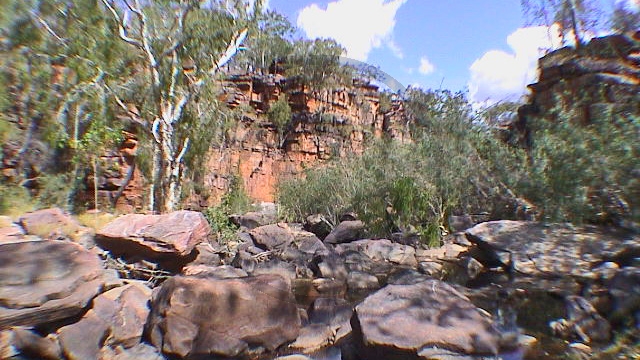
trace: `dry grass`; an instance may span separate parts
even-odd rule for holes
[[[13,224],[13,222],[11,218],[7,216],[0,216],[0,228],[9,227]]]
[[[14,221],[16,221],[24,214],[38,209],[37,203],[33,200],[25,189],[17,188],[2,189],[0,196],[2,196],[0,210],[0,215],[4,215],[9,217]]]
[[[94,213],[87,212],[77,215],[78,221],[83,225],[91,228],[97,231],[98,230],[115,219],[116,215],[109,213],[104,212]]]
[[[60,235],[67,236],[73,239],[75,234],[80,230],[80,226],[76,224],[68,224],[51,223],[45,224],[32,225],[28,227],[28,233],[43,238],[48,238],[53,235]]]

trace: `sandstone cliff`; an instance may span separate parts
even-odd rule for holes
[[[306,87],[296,84],[279,74],[264,76],[248,74],[229,78],[224,98],[229,107],[246,109],[244,120],[238,123],[233,132],[232,138],[227,146],[212,151],[207,167],[207,174],[203,182],[212,197],[205,203],[213,203],[227,191],[232,176],[242,177],[245,189],[250,197],[257,201],[273,201],[276,184],[282,178],[300,175],[304,169],[334,157],[343,157],[363,152],[367,140],[385,135],[400,139],[407,137],[401,125],[406,121],[401,101],[393,101],[390,109],[381,109],[378,87],[368,83],[355,81],[352,87],[315,92]],[[280,133],[265,115],[270,107],[283,96],[287,98],[292,111],[291,123]],[[207,205],[201,202],[199,206]]]
[[[530,85],[531,94],[529,103],[521,107],[518,112],[518,119],[507,127],[506,137],[527,148],[531,146],[531,123],[537,119],[556,121],[559,113],[572,114],[571,120],[577,126],[588,125],[593,119],[602,117],[605,113],[611,116],[622,114],[629,119],[640,116],[640,31],[633,34],[608,36],[593,39],[578,52],[573,48],[567,47],[551,52],[539,60],[539,68],[540,74],[538,82]]]

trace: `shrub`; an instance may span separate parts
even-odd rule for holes
[[[623,112],[614,112],[612,106],[604,106],[599,113],[592,113],[589,124],[577,124],[572,121],[573,115],[571,111],[558,111],[558,121],[548,121],[538,118],[533,124],[533,138],[531,180],[523,190],[527,191],[530,198],[540,206],[544,213],[545,219],[551,221],[562,221],[600,223],[627,221],[640,222],[640,123],[640,117]]]
[[[246,193],[242,184],[242,179],[238,176],[232,176],[228,191],[222,198],[219,204],[208,208],[203,211],[203,214],[211,226],[212,233],[216,234],[219,242],[225,244],[235,237],[238,227],[230,222],[229,215],[237,213],[241,213],[251,210],[251,204],[250,199]]]
[[[279,98],[269,109],[267,112],[267,117],[276,128],[280,136],[282,136],[291,120],[292,116],[292,112],[286,95]]]

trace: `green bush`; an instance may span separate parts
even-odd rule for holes
[[[343,212],[355,211],[366,224],[373,236],[386,236],[393,232],[400,231],[419,233],[425,244],[432,246],[439,243],[442,232],[447,226],[447,216],[453,213],[475,213],[479,211],[502,212],[504,198],[514,197],[506,181],[498,176],[520,176],[515,169],[521,160],[521,153],[496,142],[489,135],[468,124],[466,130],[458,132],[442,131],[440,124],[419,135],[414,143],[403,143],[390,140],[376,142],[361,155],[330,163],[323,167],[308,170],[304,179],[294,179],[280,182],[277,194],[284,215],[290,220],[300,220],[309,214],[322,213],[335,224]]]
[[[203,211],[203,214],[209,223],[213,233],[217,235],[218,240],[221,244],[225,244],[235,237],[238,227],[230,222],[229,215],[239,213],[243,213],[248,211],[252,208],[250,199],[246,193],[242,184],[242,179],[238,176],[232,176],[228,191],[222,198],[219,204],[208,208]]]
[[[291,120],[292,116],[292,112],[286,95],[279,98],[269,109],[267,112],[267,117],[276,128],[281,137],[284,133]]]
[[[603,105],[600,112],[593,113],[588,124],[577,124],[570,119],[576,118],[571,111],[557,111],[557,122],[538,118],[533,124],[533,138],[531,180],[524,189],[532,200],[541,207],[545,220],[596,223],[604,223],[626,221],[640,222],[640,117],[621,111],[613,111],[614,107]]]

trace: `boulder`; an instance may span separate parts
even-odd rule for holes
[[[25,230],[29,234],[36,235],[44,238],[53,239],[60,237],[70,237],[80,230],[81,226],[77,220],[67,215],[61,208],[52,208],[39,210],[25,214],[20,217],[18,222]]]
[[[294,241],[294,237],[290,228],[285,224],[272,224],[255,228],[249,232],[255,245],[266,250],[270,250],[281,249]]]
[[[369,296],[360,304],[356,306],[351,322],[353,330],[353,338],[360,355],[368,360],[387,359],[431,359],[420,353],[428,353],[431,348],[443,348],[464,355],[496,355],[500,349],[500,334],[489,315],[474,306],[468,299],[446,283],[436,280],[427,280],[420,283],[409,285],[388,285]]]
[[[313,352],[325,347],[330,346],[338,342],[351,333],[350,319],[353,312],[352,307],[345,300],[337,298],[318,298],[314,302],[309,314],[309,324],[301,329],[300,334],[294,343],[288,347],[300,350],[306,353]]]
[[[186,276],[208,277],[221,278],[231,278],[244,277],[248,275],[244,270],[227,265],[216,266],[198,265],[189,265],[182,269],[182,274]]]
[[[241,228],[250,230],[258,227],[270,224],[274,219],[266,218],[262,213],[258,212],[248,212],[242,215],[234,214],[229,216],[229,220],[235,225]]]
[[[168,214],[157,215],[130,214],[119,217],[99,230],[96,235],[96,240],[99,245],[109,250],[113,253],[128,258],[137,258],[155,260],[188,256],[198,244],[206,240],[210,234],[210,228],[208,222],[200,212],[188,211],[177,211]]]
[[[343,259],[336,254],[331,254],[324,256],[315,256],[310,266],[311,269],[316,277],[330,278],[343,280],[347,278],[348,272],[346,266]]]
[[[332,227],[328,220],[322,215],[318,214],[314,214],[307,217],[304,225],[304,229],[318,236],[318,238],[323,239],[332,231]]]
[[[145,323],[149,314],[148,301],[151,296],[151,290],[138,282],[113,289],[102,294],[94,299],[92,308],[77,322],[58,329],[58,335],[63,352],[68,359],[98,359],[103,347],[109,347],[113,349],[120,347],[126,349],[140,344]]]
[[[294,242],[296,245],[297,249],[303,253],[311,255],[326,255],[329,251],[322,241],[317,237],[314,233],[305,231],[297,231],[293,233],[294,237]]]
[[[53,334],[43,337],[31,330],[20,327],[16,327],[12,329],[13,333],[13,341],[15,348],[19,351],[21,355],[39,359],[56,360],[63,358],[62,351],[56,335]]]
[[[161,355],[155,347],[144,343],[140,343],[133,347],[126,349],[120,346],[115,348],[106,347],[101,350],[100,356],[100,360],[142,360],[140,359],[149,360],[165,360],[165,357]]]
[[[513,266],[515,270],[523,274],[548,278],[552,277],[574,276],[580,278],[586,278],[593,277],[592,269],[607,261],[615,261],[629,253],[640,253],[640,243],[636,237],[622,231],[618,231],[603,227],[589,226],[580,227],[569,224],[548,224],[536,222],[503,220],[481,223],[468,230],[467,233],[487,244],[491,248],[502,263]]]
[[[350,291],[360,291],[370,289],[378,289],[380,286],[378,278],[376,276],[358,271],[353,271],[348,273],[347,280],[347,286]]]
[[[352,221],[343,221],[337,226],[329,233],[324,240],[325,243],[332,244],[337,244],[341,243],[350,242],[359,239],[363,235],[364,229],[364,223],[359,220],[354,220]]]
[[[155,291],[151,301],[152,310],[147,323],[147,328],[151,343],[167,354],[189,359],[193,358],[222,356],[231,357],[245,356],[250,352],[262,349],[272,351],[283,344],[293,340],[298,336],[301,324],[294,297],[288,284],[282,277],[274,275],[261,275],[253,277],[222,279],[176,276],[167,280]]]
[[[0,330],[13,326],[34,326],[58,321],[79,315],[87,305],[103,288],[107,280],[107,275],[98,256],[72,242],[51,240],[4,244],[0,244]]]
[[[25,233],[21,226],[17,224],[12,222],[11,219],[5,216],[0,216],[0,243],[8,243],[19,242],[24,241]]]
[[[602,317],[590,303],[585,299],[579,296],[568,296],[565,300],[567,311],[567,318],[558,320],[550,323],[550,326],[554,334],[566,339],[578,339],[585,343],[610,341],[611,335],[611,327],[608,321]]]
[[[606,283],[609,295],[612,301],[613,308],[609,315],[609,319],[615,323],[622,323],[635,315],[636,319],[640,319],[637,314],[640,314],[640,285],[640,268],[636,267],[626,267],[619,270],[615,276],[610,281]],[[640,326],[640,321],[636,320],[637,326]]]

